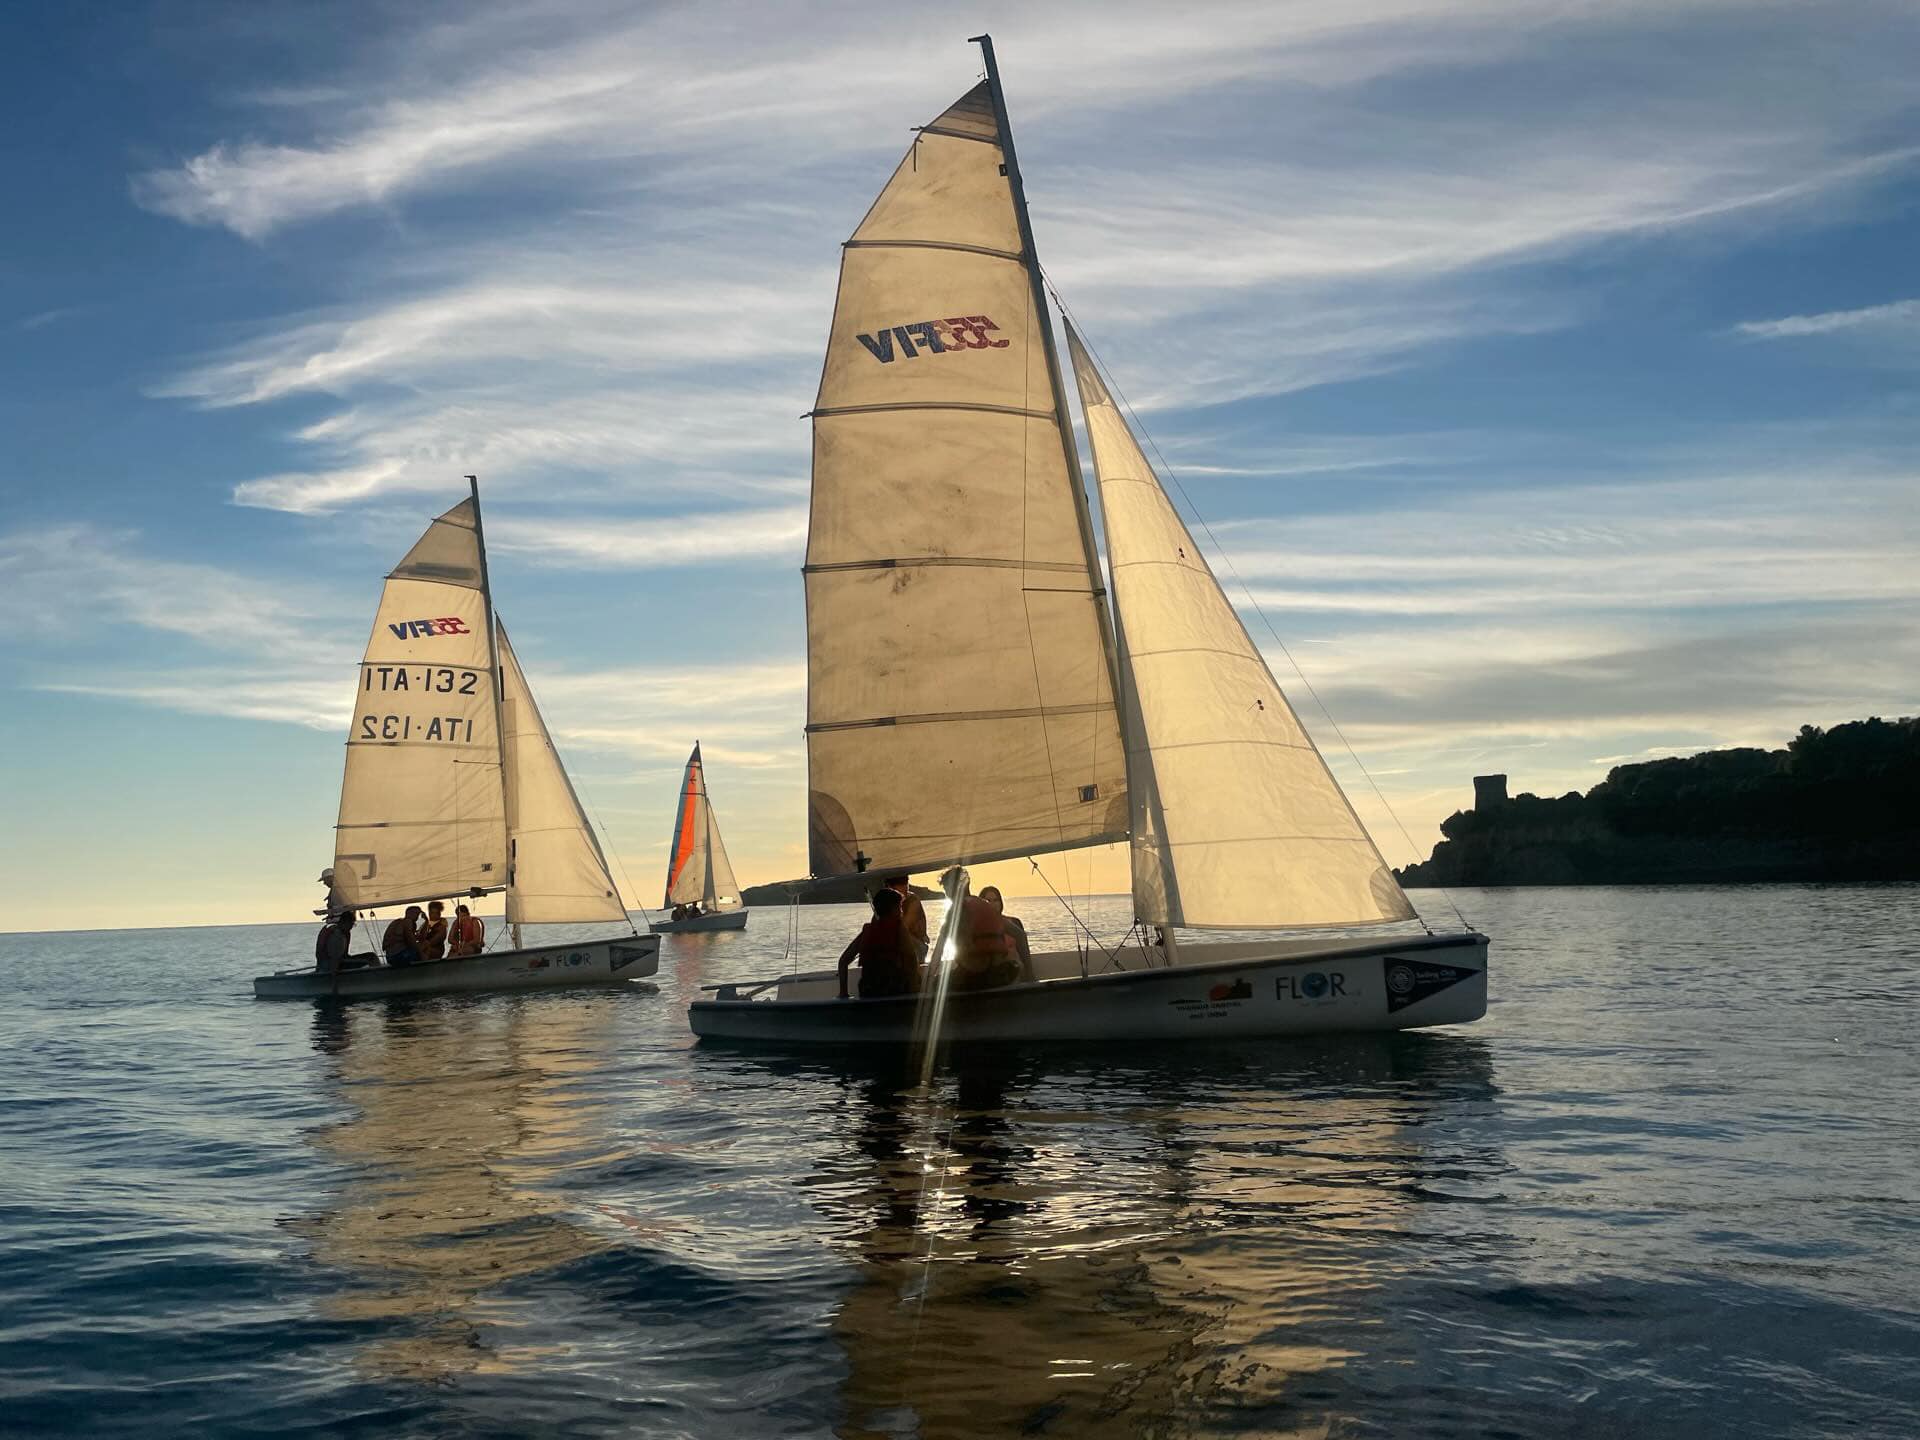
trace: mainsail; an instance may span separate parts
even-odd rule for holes
[[[667,907],[699,901],[710,909],[718,903],[737,901],[738,888],[706,789],[700,746],[696,743],[685,769],[673,831],[665,900]]]
[[[1416,914],[1290,706],[1168,498],[1071,325],[1067,335],[1095,463],[1117,619],[1130,784],[1134,895],[1141,920],[1196,929],[1355,925],[1414,919]]]
[[[1065,849],[1124,838],[1127,821],[1125,768],[1102,624],[1103,595],[1081,504],[1069,422],[1057,394],[1049,319],[1041,306],[1013,190],[1012,160],[984,82],[924,128],[844,250],[832,330],[815,411],[811,519],[806,563],[810,868],[815,875],[918,869]]]
[[[333,883],[345,903],[361,909],[505,888],[507,919],[512,925],[629,919],[503,629],[489,625],[489,600],[477,494],[437,518],[388,578],[363,663],[349,739],[336,836]]]
[[[628,919],[603,853],[577,797],[519,665],[503,625],[496,629],[500,662],[510,868],[505,916],[510,924],[581,922]]]
[[[470,499],[439,516],[388,577],[360,671],[336,827],[335,886],[346,903],[362,908],[505,886],[507,879],[507,840],[495,678],[476,502]]]

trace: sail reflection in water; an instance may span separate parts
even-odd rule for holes
[[[843,1435],[1323,1434],[1340,1418],[1343,1366],[1376,1348],[1396,1264],[1446,1174],[1485,1174],[1484,1152],[1464,1168],[1433,1152],[1430,1119],[1484,1108],[1495,1094],[1488,1050],[1460,1037],[1397,1037],[1297,1050],[1282,1060],[1256,1047],[1186,1061],[1159,1055],[1142,1064],[967,1061],[928,1091],[902,1073],[876,1072],[842,1081],[851,1120],[843,1157],[810,1182],[816,1200],[855,1241],[862,1278],[840,1308],[834,1330],[848,1357]]]
[[[613,1242],[567,1217],[563,1202],[539,1186],[592,1140],[586,1122],[599,1111],[563,1101],[571,1077],[597,1063],[611,1011],[585,1000],[543,995],[539,1003],[393,999],[374,1007],[320,1006],[315,1009],[314,1047],[332,1056],[340,1100],[356,1113],[317,1135],[317,1142],[350,1176],[342,1192],[313,1217],[293,1223],[310,1237],[315,1259],[352,1277],[349,1287],[320,1305],[327,1319],[378,1323],[359,1361],[375,1377],[429,1380],[525,1368],[556,1348],[517,1340],[488,1294],[518,1280],[605,1250]]]

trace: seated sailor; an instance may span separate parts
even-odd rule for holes
[[[449,953],[452,958],[479,956],[484,948],[485,926],[477,916],[472,915],[467,904],[456,905],[456,916],[452,926]]]
[[[382,949],[387,963],[392,967],[417,963],[422,959],[419,946],[423,911],[417,906],[409,906],[402,917],[397,918],[389,924],[382,938]]]
[[[1037,978],[1033,968],[1030,942],[1021,919],[1005,913],[1004,900],[997,886],[985,886],[979,896],[993,907],[1000,916],[1018,966],[1019,978],[1022,982],[1031,982]]]
[[[1020,963],[999,909],[982,896],[966,895],[961,902],[962,909],[956,933],[957,945],[950,984],[954,990],[975,991],[996,988],[1014,983],[1020,979]]]
[[[428,903],[426,921],[419,931],[418,942],[422,962],[438,961],[446,957],[449,932],[449,923],[444,916],[444,903],[438,899]]]
[[[892,889],[882,888],[872,898],[873,917],[844,950],[838,961],[839,998],[847,999],[849,965],[858,957],[860,968],[859,994],[862,999],[907,995],[919,989],[919,964],[911,941],[902,924],[900,896]]]
[[[375,959],[371,954],[349,955],[356,912],[347,907],[333,913],[323,924],[316,938],[315,951],[315,970],[325,973],[336,973],[345,969],[361,968],[375,964]]]

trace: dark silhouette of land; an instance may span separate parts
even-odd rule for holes
[[[1406,885],[1529,885],[1920,880],[1920,719],[1870,719],[1822,730],[1808,725],[1782,750],[1737,748],[1617,767],[1584,795],[1506,797],[1506,776],[1476,776],[1476,806],[1448,817],[1431,858],[1399,872]]]
[[[823,880],[797,879],[746,887],[742,891],[742,903],[749,906],[782,906],[796,902],[806,904],[831,904],[866,903],[885,877],[881,872],[841,877]],[[939,898],[940,891],[912,885],[911,890],[924,901]]]

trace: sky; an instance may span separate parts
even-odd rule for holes
[[[496,599],[558,743],[635,899],[657,902],[679,769],[696,738],[743,883],[805,872],[802,581],[811,405],[844,241],[912,137],[980,76],[971,34],[994,33],[1043,266],[1164,458],[1177,500],[1212,531],[1214,566],[1390,861],[1422,856],[1482,771],[1543,795],[1591,787],[1616,763],[1731,744],[1781,745],[1801,725],[1920,711],[1920,402],[1920,11],[1908,3],[1754,4],[1707,0],[1309,0],[1241,5],[374,4],[165,2],[21,8],[0,51],[0,690],[0,930],[252,922],[304,916],[328,859],[354,671],[385,571],[475,472],[483,482]],[[1061,889],[1125,889],[1124,856],[1111,851],[1046,863]],[[1024,894],[1045,888],[1022,864],[995,876]]]

